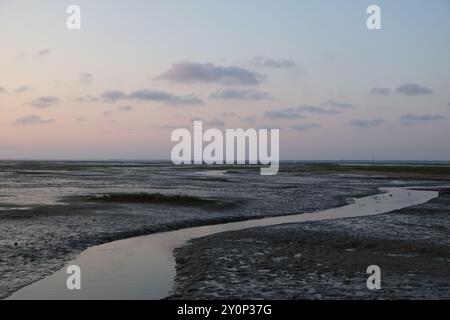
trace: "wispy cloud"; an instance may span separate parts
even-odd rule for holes
[[[354,127],[363,128],[372,128],[380,126],[384,121],[384,119],[380,118],[373,118],[371,119],[355,119],[350,122],[350,125]]]
[[[390,88],[380,87],[376,87],[371,90],[371,94],[374,95],[386,96],[391,94],[391,90]]]
[[[172,125],[167,124],[167,125],[150,126],[148,127],[150,128],[154,128],[168,130],[175,130],[180,128],[184,128],[187,126],[179,125]]]
[[[262,67],[275,68],[282,69],[291,68],[296,66],[296,64],[294,61],[286,59],[277,59],[269,58],[262,56],[257,56],[253,59],[253,63],[258,66]]]
[[[400,119],[403,124],[410,125],[418,123],[428,122],[445,119],[446,118],[442,115],[438,114],[418,114],[411,113],[400,116]]]
[[[256,116],[252,115],[253,116],[241,116],[237,117],[240,118],[238,119],[245,122],[252,123],[256,121]]]
[[[419,85],[415,83],[404,83],[406,84],[401,84],[396,90],[397,93],[403,94],[409,96],[428,95],[433,93],[434,92],[430,89],[426,87]]]
[[[301,118],[303,117],[299,108],[286,108],[284,109],[276,110],[272,110],[265,112],[264,116],[268,118],[279,119],[296,119]]]
[[[271,110],[266,112],[263,116],[270,118],[283,118],[287,119],[296,118],[302,118],[304,113],[309,113],[335,115],[340,113],[344,109],[352,109],[357,107],[353,105],[348,103],[342,103],[331,100],[321,104],[317,106],[311,105],[304,105],[297,107],[293,107],[277,110]]]
[[[123,112],[125,112],[131,111],[135,108],[133,106],[125,105],[124,106],[120,106],[116,109]]]
[[[50,54],[51,52],[52,51],[48,48],[44,48],[46,49],[43,49],[39,51],[38,50],[38,55],[42,56],[46,56]]]
[[[222,89],[210,94],[210,98],[214,99],[231,100],[257,101],[266,100],[270,100],[272,99],[269,93],[265,92],[261,92],[254,90],[247,90],[227,89]]]
[[[26,54],[23,52],[19,53],[18,56],[17,54],[15,58],[17,58],[15,59],[21,61],[24,60],[26,58]]]
[[[264,129],[271,130],[275,130],[277,129],[281,131],[282,130],[284,129],[282,127],[277,125],[272,125],[272,124],[270,125],[265,125],[259,126],[255,129],[259,130]]]
[[[207,120],[204,119],[199,117],[195,117],[190,119],[191,122],[198,121],[202,121],[205,126],[212,127],[223,127],[227,124],[225,122],[219,119],[215,119]]]
[[[139,90],[130,93],[129,96],[130,99],[134,99],[140,101],[160,101],[170,105],[203,105],[204,102],[196,96],[192,95],[179,96],[169,93],[161,91],[151,90]]]
[[[0,87],[0,93],[4,93],[3,94],[8,92],[4,87]]]
[[[213,120],[206,121],[206,125],[212,127],[222,127],[226,126],[226,123],[223,121],[219,119],[211,119]]]
[[[305,112],[321,114],[338,114],[341,112],[340,111],[335,109],[329,108],[325,108],[321,106],[305,105],[301,106],[296,109],[300,112]]]
[[[18,94],[24,93],[32,90],[31,89],[29,86],[25,85],[24,85],[22,86],[21,86],[14,90],[15,93]]]
[[[109,91],[105,91],[101,96],[101,100],[108,102],[115,102],[119,100],[122,100],[129,99],[128,95],[125,92],[117,90],[107,90]]]
[[[292,130],[293,129],[297,131],[305,131],[316,128],[320,128],[321,126],[318,124],[303,124],[301,125],[296,125],[292,126]]]
[[[82,73],[80,76],[80,81],[81,83],[88,84],[92,83],[93,79],[93,74],[89,73]]]
[[[333,100],[329,100],[329,101],[322,103],[321,106],[324,107],[332,108],[337,109],[355,109],[356,107],[355,105],[348,103],[337,102]]]
[[[220,117],[231,118],[237,119],[241,121],[252,123],[256,121],[256,116],[253,115],[249,116],[242,116],[237,114],[233,112],[224,112],[219,114]]]
[[[259,85],[264,79],[263,75],[237,66],[220,66],[210,63],[179,62],[172,65],[170,69],[156,78],[158,79],[178,83],[218,83],[228,85]]]
[[[219,114],[221,115],[219,116],[224,117],[236,117],[239,115],[233,112],[223,112]]]
[[[26,116],[16,119],[14,123],[15,126],[22,126],[35,125],[46,124],[54,122],[54,119],[43,119],[40,117],[36,115],[28,115],[30,116]]]
[[[160,102],[165,104],[174,106],[183,105],[203,105],[204,103],[201,99],[196,96],[192,95],[179,96],[169,93],[162,91],[145,89],[143,90],[138,90],[128,93],[122,91],[114,90],[107,91],[102,94],[100,98],[104,101],[109,102],[115,102],[123,100],[150,101]]]
[[[81,96],[76,98],[75,100],[78,102],[84,103],[87,102],[98,102],[101,100],[97,97],[94,97],[90,95],[84,95],[86,96]]]
[[[44,96],[35,99],[29,103],[25,104],[27,105],[31,105],[32,107],[41,108],[47,108],[59,103],[60,101],[61,100],[57,97],[51,96]]]

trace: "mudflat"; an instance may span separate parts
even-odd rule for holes
[[[55,272],[87,248],[120,239],[195,226],[214,224],[277,215],[293,214],[344,205],[348,199],[376,193],[380,180],[369,178],[337,177],[307,173],[302,165],[288,166],[291,170],[269,178],[260,176],[258,167],[245,166],[221,167],[178,167],[165,163],[117,162],[41,162],[0,161],[0,294],[0,298],[6,297],[19,289]],[[408,182],[398,182],[402,186]]]
[[[171,299],[384,299],[450,299],[450,189],[441,189],[439,197],[427,203],[376,216],[271,226],[224,233],[193,240],[189,245],[176,250],[177,271],[176,286]],[[381,269],[381,290],[368,290],[366,284],[368,276],[366,270],[369,265],[378,265]]]
[[[345,205],[354,197],[362,197],[378,193],[378,187],[394,186],[443,185],[449,183],[441,177],[440,171],[426,169],[425,172],[415,172],[414,176],[403,177],[401,167],[390,169],[392,175],[396,168],[398,176],[384,176],[380,170],[375,174],[342,172],[337,165],[334,172],[330,170],[335,166],[297,163],[284,163],[278,176],[261,177],[258,167],[247,166],[179,167],[163,163],[130,162],[42,162],[0,161],[0,294],[0,298],[6,297],[19,289],[55,272],[87,248],[120,239],[189,227],[275,216],[312,212]],[[441,221],[439,227],[443,229],[448,221]],[[326,172],[320,170],[328,168]]]

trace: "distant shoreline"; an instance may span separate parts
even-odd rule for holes
[[[414,165],[426,165],[435,166],[444,165],[450,165],[450,160],[362,160],[340,159],[332,160],[328,159],[316,160],[303,160],[281,159],[279,164],[309,164],[313,165],[322,164],[351,165],[407,165],[405,166]],[[50,162],[87,163],[136,163],[159,164],[172,165],[171,159],[149,159],[145,158],[139,159],[123,159],[119,158],[115,159],[90,159],[86,158],[74,159],[63,158],[59,159],[47,158],[0,158],[0,163],[5,162]]]

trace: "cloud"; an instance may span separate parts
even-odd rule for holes
[[[371,92],[372,95],[379,95],[386,96],[391,94],[391,90],[390,88],[386,88],[376,87],[372,89]]]
[[[217,66],[211,63],[201,64],[203,63],[180,62],[172,65],[170,69],[156,78],[158,79],[178,83],[219,83],[227,85],[258,85],[265,79],[261,74],[236,66]]]
[[[123,112],[125,112],[131,111],[135,108],[133,106],[125,105],[124,106],[120,106],[116,109]]]
[[[20,61],[25,59],[26,58],[26,54],[23,52],[21,53],[20,53],[17,55],[16,55],[15,59]]]
[[[245,116],[243,117],[239,116],[238,119],[242,121],[252,123],[256,121],[256,116]]]
[[[318,124],[306,124],[302,125],[295,125],[291,128],[297,131],[304,131],[309,130],[314,128],[318,128],[322,127]]]
[[[286,109],[277,110],[273,110],[265,112],[264,116],[268,118],[279,119],[286,119],[301,118],[303,117],[300,112],[299,108],[284,108]]]
[[[333,100],[331,100],[321,104],[322,107],[325,107],[339,109],[355,109],[356,107],[356,106],[352,104],[346,103],[337,102]]]
[[[434,92],[430,89],[426,87],[413,83],[404,83],[406,84],[401,84],[396,90],[397,93],[404,94],[408,96],[426,95],[431,94]]]
[[[14,123],[15,126],[21,126],[34,125],[45,124],[54,122],[54,119],[43,119],[36,115],[28,115],[30,116],[26,116],[16,119]]]
[[[28,86],[25,85],[21,86],[14,90],[15,93],[19,94],[30,91],[32,89]]]
[[[276,68],[280,69],[291,68],[296,66],[296,64],[294,61],[285,59],[274,59],[261,56],[256,56],[253,60],[254,64],[261,67]]]
[[[51,52],[52,51],[48,48],[44,49],[43,49],[39,51],[38,50],[38,54],[41,56],[45,56],[50,54]]]
[[[445,118],[445,117],[439,114],[418,114],[411,113],[400,116],[400,119],[403,124],[410,125],[417,123],[423,122],[427,122],[446,119]]]
[[[355,127],[362,128],[371,128],[380,126],[384,121],[384,119],[380,118],[374,118],[372,119],[355,119],[350,122],[350,125]]]
[[[75,100],[78,102],[84,103],[85,102],[99,102],[100,100],[99,98],[90,96],[91,95],[84,95],[86,96],[81,96],[76,98]]]
[[[238,115],[236,113],[232,112],[224,112],[219,114],[221,115],[219,116],[226,117],[237,117]]]
[[[195,117],[190,119],[191,122],[198,121],[202,121],[204,126],[207,127],[214,128],[221,127],[225,127],[226,123],[223,121],[219,119],[215,119],[207,120],[204,119],[199,117]],[[148,128],[155,128],[169,130],[173,130],[181,128],[185,128],[189,126],[190,125],[171,125],[165,124],[167,125],[151,126]]]
[[[3,94],[8,92],[4,87],[0,87],[0,93],[2,93]]]
[[[339,110],[321,107],[322,106],[304,105],[296,109],[301,112],[302,111],[311,113],[324,114],[339,114],[340,112]]]
[[[412,96],[425,95],[432,94],[433,92],[432,90],[426,87],[413,83],[404,83],[399,86],[395,91],[395,92],[399,94],[403,94],[408,96]],[[382,87],[374,87],[371,91],[372,96],[373,95],[378,95],[385,96],[389,95],[393,92],[390,88]]]
[[[109,91],[105,91],[101,96],[101,99],[107,102],[115,102],[119,100],[126,99],[128,98],[126,93],[121,91],[115,90],[107,90]]]
[[[27,104],[37,108],[47,108],[52,106],[60,102],[59,98],[51,96],[44,96],[33,100],[33,101]]]
[[[187,126],[179,125],[162,125],[158,126],[149,126],[149,128],[153,128],[169,130],[175,130],[180,128],[184,128]]]
[[[262,125],[264,126],[260,126],[255,129],[260,130],[282,130],[281,126],[275,125],[264,125],[266,126]]]
[[[206,121],[206,125],[212,127],[223,127],[227,124],[223,121],[218,119],[211,119],[213,120]]]
[[[205,126],[212,127],[223,127],[227,124],[223,121],[218,119],[206,120],[202,118],[198,117],[197,117],[189,119],[191,122],[198,121],[202,121]]]
[[[113,112],[109,110],[105,111],[101,114],[103,115],[101,116],[108,117],[113,115]]]
[[[337,55],[336,55],[332,53],[327,53],[320,57],[319,60],[322,63],[326,63],[328,64],[336,62],[338,58]]]
[[[256,121],[256,116],[241,116],[235,113],[231,112],[224,112],[219,114],[220,117],[233,118],[237,119],[242,121],[251,123]]]
[[[283,118],[287,119],[296,118],[302,118],[304,113],[309,113],[324,114],[333,115],[341,113],[341,109],[347,109],[356,108],[354,105],[346,103],[341,103],[334,101],[328,101],[323,103],[318,106],[310,105],[305,105],[298,107],[284,108],[286,109],[267,111],[263,116],[270,118]]]
[[[91,83],[93,80],[93,74],[89,73],[82,73],[80,76],[80,82],[87,84]]]
[[[161,91],[149,90],[139,90],[130,93],[129,96],[130,99],[134,99],[140,101],[158,101],[163,102],[170,105],[202,105],[205,103],[200,99],[193,95],[179,96],[173,95],[173,94]]]
[[[269,93],[265,92],[261,92],[254,90],[246,90],[226,89],[222,89],[217,91],[210,95],[210,98],[214,99],[231,100],[257,101],[266,100],[270,100],[272,99]]]
[[[173,95],[173,94],[161,91],[144,89],[145,90],[137,90],[132,92],[128,94],[122,91],[112,90],[104,92],[101,96],[101,100],[108,102],[114,102],[122,100],[150,101],[162,102],[168,105],[178,106],[179,105],[202,105],[205,103],[200,99],[193,95],[179,96]]]
[[[81,117],[79,117],[75,119],[75,121],[80,122],[85,122],[86,120],[87,119],[83,116]]]

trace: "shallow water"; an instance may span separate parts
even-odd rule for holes
[[[166,164],[148,163],[138,163],[90,162],[86,163],[66,162],[10,162],[0,161],[0,210],[11,210],[11,208],[26,208],[61,204],[65,204],[65,197],[92,195],[107,193],[138,193],[142,192],[153,193],[161,193],[169,195],[180,194],[201,197],[238,201],[240,205],[233,214],[240,215],[256,214],[265,215],[296,213],[295,208],[300,205],[312,208],[317,207],[316,194],[319,196],[325,185],[334,198],[344,197],[357,191],[361,194],[369,194],[373,188],[374,180],[348,179],[318,175],[310,176],[281,173],[277,176],[263,177],[259,175],[259,169],[233,170],[238,172],[229,173],[224,170],[178,167]],[[283,192],[283,188],[294,187],[293,192]],[[305,191],[309,191],[310,197],[304,195]],[[405,186],[407,182],[400,182],[400,186]],[[182,211],[192,211],[190,207]]]
[[[191,239],[226,231],[239,230],[254,227],[291,223],[373,215],[384,213],[426,202],[438,196],[438,192],[433,191],[411,190],[403,188],[383,188],[384,194],[357,199],[352,204],[342,207],[317,212],[232,223],[183,229],[176,231],[155,234],[112,242],[104,245],[93,247],[80,254],[76,259],[67,265],[80,265],[82,272],[82,290],[76,291],[69,291],[66,287],[67,275],[64,268],[54,274],[16,292],[8,299],[161,299],[167,297],[173,287],[176,273],[173,250],[184,245]]]

